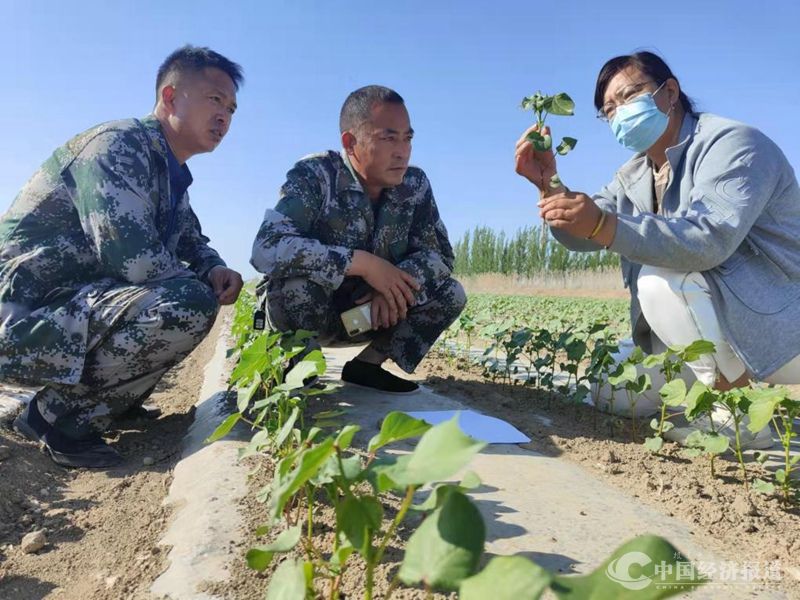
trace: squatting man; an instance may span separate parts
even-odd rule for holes
[[[318,332],[318,343],[334,340],[369,341],[363,351],[343,367],[342,381],[391,393],[410,393],[418,386],[380,367],[389,357],[405,371],[411,374],[440,334],[459,316],[467,300],[463,288],[452,276],[454,256],[427,177],[421,169],[409,165],[413,132],[403,98],[393,90],[372,84],[350,93],[340,112],[341,152],[329,151],[303,158],[289,171],[276,207],[267,211],[253,246],[251,264],[265,276],[259,289],[269,327],[281,331],[303,329]],[[368,302],[372,329],[350,339],[340,313]]]
[[[156,79],[156,104],[152,115],[104,123],[79,134],[55,151],[23,188],[0,221],[0,380],[41,388],[13,424],[21,434],[42,443],[56,463],[71,467],[109,467],[121,463],[121,456],[100,436],[117,418],[144,410],[143,403],[164,373],[191,352],[210,331],[220,304],[233,304],[242,288],[242,277],[226,265],[202,233],[186,192],[193,180],[185,161],[196,154],[213,151],[226,135],[236,108],[236,95],[243,78],[240,66],[210,49],[186,46],[172,53],[159,68]]]

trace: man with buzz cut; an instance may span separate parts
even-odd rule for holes
[[[411,374],[438,337],[460,314],[467,300],[462,286],[452,277],[453,253],[427,178],[421,169],[409,166],[413,129],[402,97],[388,88],[371,84],[348,95],[340,113],[341,152],[330,151],[303,158],[288,173],[275,210],[267,210],[253,247],[251,262],[265,277],[260,287],[270,328],[280,331],[303,329],[317,331],[320,344],[333,340],[370,341],[362,352],[342,368],[343,381],[391,393],[415,392],[417,385],[380,367],[389,357],[405,371]],[[348,308],[368,302],[372,330],[359,337],[349,338],[340,315]]]
[[[143,403],[164,373],[192,351],[211,329],[220,304],[234,303],[242,286],[241,275],[230,269],[210,246],[189,203],[187,190],[193,179],[185,161],[196,154],[213,151],[227,133],[236,105],[236,94],[243,79],[240,66],[208,48],[185,46],[169,55],[157,72],[155,109],[148,117],[108,122],[81,133],[56,150],[26,184],[0,221],[0,380],[41,388],[13,424],[20,433],[43,444],[55,462],[68,467],[110,467],[123,459],[100,436],[116,417],[144,412]]]

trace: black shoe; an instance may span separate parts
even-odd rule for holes
[[[100,435],[93,436],[89,438],[78,440],[70,438],[59,432],[43,418],[39,411],[34,397],[26,408],[15,420],[13,424],[15,430],[33,441],[42,443],[55,463],[65,467],[76,468],[107,468],[120,465],[123,461],[122,457],[112,448],[105,443]]]
[[[342,370],[341,379],[348,383],[391,394],[409,394],[417,391],[419,387],[416,383],[398,377],[377,365],[366,362],[356,358],[346,363]]]
[[[149,404],[143,404],[139,405],[134,405],[118,417],[119,420],[137,420],[141,419],[148,420],[157,420],[162,414],[162,410],[157,406]]]

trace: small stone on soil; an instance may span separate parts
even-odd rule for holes
[[[154,458],[149,456],[145,456],[142,461],[143,466],[152,466],[155,462]]]
[[[23,553],[30,554],[36,552],[45,546],[46,540],[44,533],[41,531],[36,531],[23,536],[21,543],[21,549]]]

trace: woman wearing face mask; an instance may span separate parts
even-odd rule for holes
[[[690,364],[692,377],[721,389],[745,385],[751,380],[783,384],[800,383],[800,190],[792,168],[779,148],[759,130],[712,114],[696,112],[690,99],[681,90],[679,82],[661,58],[647,51],[610,59],[600,70],[594,94],[599,119],[607,121],[617,141],[636,154],[618,170],[612,182],[592,196],[562,187],[552,189],[548,183],[556,171],[554,153],[536,151],[523,133],[516,147],[516,172],[531,181],[541,191],[540,214],[559,242],[575,251],[595,251],[606,247],[620,255],[624,283],[630,289],[633,342],[647,352],[661,352],[666,345],[686,345],[699,338],[714,342],[717,353]],[[660,403],[656,392],[635,411],[642,416],[653,411]],[[750,441],[750,448],[771,445],[767,431],[758,439]]]

